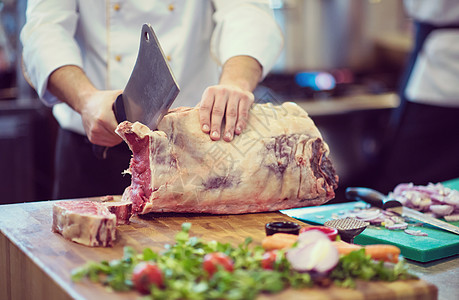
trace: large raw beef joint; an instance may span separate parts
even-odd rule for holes
[[[334,191],[337,187],[338,177],[328,157],[329,150],[316,126],[304,110],[294,103],[285,103],[278,106],[270,104],[254,104],[250,112],[248,128],[230,143],[223,141],[211,141],[208,134],[203,133],[200,128],[198,108],[180,108],[170,111],[161,121],[156,132],[140,123],[122,122],[116,131],[129,146],[133,154],[128,171],[132,177],[132,182],[123,195],[123,201],[132,201],[134,214],[143,214],[151,212],[182,212],[224,214],[235,214],[270,211],[323,204],[334,197]]]

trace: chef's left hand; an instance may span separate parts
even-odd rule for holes
[[[254,101],[254,96],[252,92],[261,78],[262,72],[262,66],[256,59],[250,56],[241,55],[232,57],[225,62],[223,66],[219,84],[207,88],[204,92],[201,100],[199,113],[200,117],[200,123],[202,131],[209,134],[211,139],[215,141],[222,137],[225,141],[229,142],[233,140],[235,134],[238,135],[246,128],[248,123],[249,111]],[[224,117],[225,119],[225,128],[222,130],[222,123]]]
[[[244,90],[236,85],[226,84],[221,84],[208,87],[203,94],[200,104],[200,122],[202,131],[209,134],[211,139],[215,141],[221,138],[228,142],[232,141],[235,134],[238,135],[247,127],[249,111],[254,101],[254,96],[252,92]],[[222,123],[224,117],[225,119],[225,126],[222,131]]]

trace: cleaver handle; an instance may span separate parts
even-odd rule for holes
[[[116,118],[117,122],[120,123],[126,120],[127,120],[124,103],[123,98],[123,94],[118,95],[118,96],[113,104],[112,108]]]
[[[106,159],[107,155],[107,150],[108,152],[109,147],[97,145],[96,144],[92,144],[92,149],[93,153],[96,157],[96,158],[100,160],[105,159]]]
[[[363,201],[368,203],[372,206],[384,209],[402,206],[401,202],[394,200],[390,200],[386,201],[385,195],[373,189],[361,187],[348,187],[345,192],[346,199],[350,200],[359,201]]]
[[[123,99],[123,94],[118,95],[118,96],[113,104],[112,108],[115,115],[115,117],[118,123],[120,123],[126,120],[126,116]],[[109,150],[109,147],[97,145],[93,144],[92,147],[93,154],[99,159],[106,159],[108,150]]]
[[[359,187],[350,187],[346,189],[345,193],[346,199],[350,200],[359,201],[364,201],[368,203],[372,206],[373,206],[381,208],[383,207],[384,201],[385,196],[381,193],[375,190],[369,188]]]

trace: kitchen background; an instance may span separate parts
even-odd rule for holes
[[[411,23],[404,13],[402,0],[270,0],[276,19],[285,36],[285,47],[276,66],[256,91],[256,97],[261,101],[271,101],[277,103],[284,101],[293,101],[305,108],[318,126],[331,150],[331,158],[340,177],[340,185],[335,202],[344,201],[344,189],[349,186],[371,186],[377,179],[376,170],[384,131],[387,127],[391,110],[398,105],[396,90],[401,73],[412,43]],[[49,108],[43,106],[22,75],[19,33],[25,19],[26,0],[0,0],[0,204],[42,200],[48,200],[52,197],[53,163],[56,124]]]

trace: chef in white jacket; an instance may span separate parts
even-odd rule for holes
[[[45,105],[53,106],[53,113],[60,126],[56,148],[56,164],[54,198],[64,198],[119,194],[130,184],[129,176],[123,177],[120,173],[129,166],[130,151],[114,131],[117,125],[112,109],[112,104],[125,86],[135,63],[139,44],[139,36],[142,24],[150,23],[154,29],[181,89],[172,107],[200,105],[200,124],[203,132],[208,133],[211,139],[230,141],[246,127],[248,110],[255,99],[252,92],[274,64],[282,48],[282,36],[274,20],[267,1],[258,0],[234,1],[188,1],[184,0],[164,1],[121,0],[115,1],[65,0],[29,0],[26,15],[26,23],[21,32],[25,72]],[[92,144],[111,147],[105,160],[97,159],[92,152]],[[226,125],[221,129],[222,119],[226,119]]]
[[[424,185],[430,182],[438,182],[459,177],[459,0],[405,0],[406,13],[413,18],[415,29],[415,42],[414,49],[408,64],[400,92],[401,104],[393,116],[393,131],[387,145],[387,160],[383,161],[384,165],[384,171],[381,179],[385,186],[380,188],[386,192],[392,190],[396,184],[403,182],[411,182]]]

